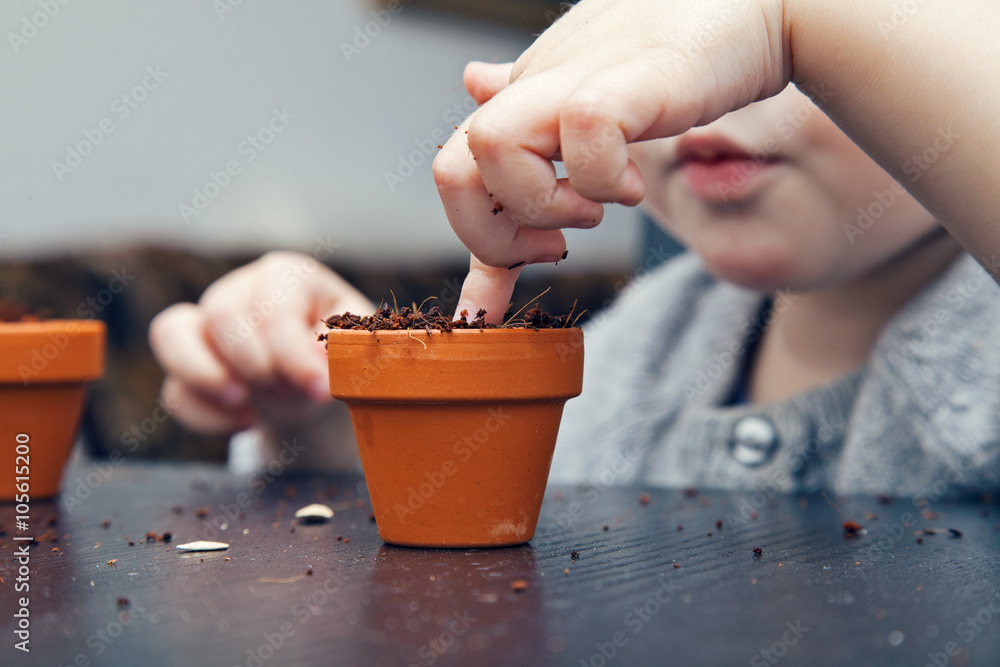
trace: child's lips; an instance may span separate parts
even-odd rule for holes
[[[735,143],[721,136],[683,137],[677,146],[677,158],[672,166],[680,171],[686,185],[695,196],[709,203],[735,202],[746,199],[755,194],[765,185],[772,170],[783,161],[780,156],[763,153],[757,156]]]
[[[779,162],[772,160],[759,161],[753,158],[732,156],[712,161],[686,161],[681,166],[681,172],[688,187],[697,197],[711,203],[735,202],[747,198],[760,190],[767,176]]]

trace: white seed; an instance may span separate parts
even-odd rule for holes
[[[302,508],[295,512],[295,517],[304,523],[313,522],[321,522],[331,519],[334,515],[334,511],[326,505],[315,503]]]
[[[187,543],[176,547],[177,550],[192,551],[212,551],[225,550],[229,548],[229,544],[225,543],[209,541],[197,541],[195,542]]]

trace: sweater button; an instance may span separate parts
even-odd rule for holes
[[[777,449],[778,443],[778,434],[773,424],[768,418],[761,416],[748,416],[737,421],[733,428],[732,437],[729,444],[732,456],[739,462],[748,466],[758,466],[764,464],[772,458]]]

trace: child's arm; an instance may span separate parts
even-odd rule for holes
[[[644,194],[637,166],[628,160],[626,143],[678,134],[752,102],[776,94],[791,80],[812,97],[840,126],[923,203],[997,277],[1000,269],[990,260],[1000,241],[999,209],[1000,107],[1000,40],[1000,4],[989,0],[961,0],[902,3],[892,0],[704,0],[584,0],[534,42],[509,71],[476,63],[466,69],[466,86],[484,105],[459,128],[435,161],[435,178],[452,227],[475,256],[458,310],[485,307],[493,320],[502,314],[516,278],[515,264],[554,261],[566,250],[560,228],[595,226],[602,216],[601,202],[637,203]],[[569,179],[557,182],[551,161],[554,154],[564,160]]]
[[[346,311],[367,315],[375,310],[371,303],[343,279],[310,256],[275,251],[220,278],[208,288],[197,304],[177,304],[160,313],[151,323],[149,339],[153,351],[167,375],[162,392],[164,403],[176,418],[194,431],[215,434],[229,434],[252,427],[259,429],[268,450],[277,451],[283,441],[293,438],[307,450],[304,457],[296,446],[296,464],[341,468],[355,464],[357,457],[346,412],[340,404],[331,405],[327,365],[323,344],[317,341],[317,332],[324,330],[320,319]]]

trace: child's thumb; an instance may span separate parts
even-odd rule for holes
[[[463,83],[469,93],[479,106],[484,104],[500,91],[509,85],[513,63],[496,64],[473,61],[466,65],[463,76]]]

